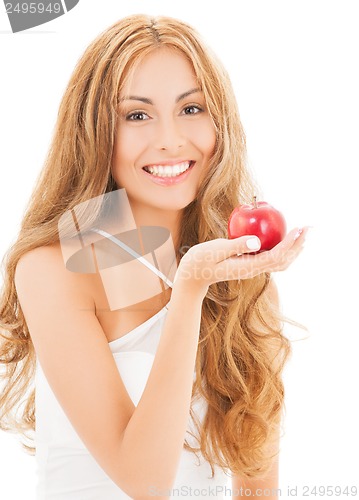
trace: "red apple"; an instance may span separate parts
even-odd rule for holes
[[[255,235],[261,240],[261,247],[259,251],[252,253],[257,253],[271,249],[279,243],[284,237],[286,233],[286,223],[282,214],[272,206],[264,201],[257,201],[254,195],[252,205],[240,205],[233,210],[229,218],[228,225],[228,235],[230,240],[245,235]]]

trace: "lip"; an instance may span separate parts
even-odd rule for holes
[[[142,172],[153,182],[160,185],[165,186],[170,186],[178,184],[185,181],[188,177],[192,171],[196,163],[195,161],[191,161],[190,167],[183,173],[175,177],[163,177],[163,178],[155,176],[147,172],[142,168]],[[170,163],[156,163],[155,165],[170,165]],[[177,161],[172,163],[174,164],[181,163],[181,161]],[[188,161],[187,159],[182,161]],[[152,165],[147,165],[150,166]]]

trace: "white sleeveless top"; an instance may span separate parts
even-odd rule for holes
[[[38,480],[36,490],[38,500],[116,500],[129,499],[130,497],[112,481],[91,455],[77,434],[48,384],[38,360],[37,360],[35,381],[36,387],[36,430],[35,434],[37,473]],[[108,343],[122,379],[133,402],[137,406],[147,381],[158,345],[167,311],[166,306],[155,315],[122,337]],[[167,495],[171,498],[197,498],[208,497],[212,499],[223,499],[230,495],[230,478],[219,467],[215,467],[215,474],[212,480],[210,464],[199,453],[200,462],[194,453],[183,449],[174,485]],[[192,408],[201,421],[205,413],[207,403],[202,398],[192,402]],[[197,441],[186,431],[186,439],[190,445],[198,445]],[[197,435],[194,424],[190,416],[187,429]],[[154,489],[150,494],[155,498],[164,493]]]

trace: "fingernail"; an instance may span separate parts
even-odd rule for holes
[[[246,242],[247,248],[253,250],[259,249],[261,245],[259,238],[253,237],[246,240]]]
[[[297,240],[303,231],[303,228],[299,228],[294,237],[294,240]]]

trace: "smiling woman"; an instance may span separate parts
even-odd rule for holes
[[[204,94],[198,86],[197,78],[192,65],[182,52],[164,45],[148,54],[136,64],[120,93],[119,104],[119,116],[117,122],[112,169],[112,173],[117,185],[126,189],[136,221],[137,213],[142,210],[150,211],[152,216],[160,220],[164,212],[172,215],[171,232],[175,235],[176,212],[185,208],[195,199],[203,176],[210,159],[213,155],[216,142],[216,133],[213,121],[208,111]]]
[[[172,18],[135,15],[116,22],[92,42],[76,66],[61,103],[55,133],[43,171],[22,222],[20,235],[7,254],[4,286],[0,300],[0,361],[5,367],[0,404],[0,428],[26,434],[36,430],[34,445],[38,467],[38,500],[73,500],[178,497],[178,490],[188,499],[188,488],[203,489],[216,498],[223,498],[228,477],[233,477],[233,485],[277,487],[279,431],[284,400],[282,371],[291,348],[282,332],[282,320],[271,272],[285,270],[301,251],[306,230],[296,239],[297,228],[292,229],[276,247],[259,255],[246,255],[261,247],[258,239],[250,235],[227,240],[227,219],[235,206],[250,202],[257,190],[246,166],[245,138],[228,74],[192,26]],[[109,198],[121,190],[126,193],[131,210],[116,206],[116,218],[126,227],[128,217],[139,226],[163,226],[171,235],[178,265],[175,281],[160,293],[131,307],[111,310],[100,274],[102,270],[93,244],[88,251],[95,272],[88,271],[84,258],[82,272],[73,272],[64,262],[58,223],[69,213],[79,235],[78,245],[86,249],[78,219],[87,203]],[[148,285],[131,274],[125,283],[110,270],[114,292],[129,294]],[[143,240],[135,251],[142,257],[147,254]],[[25,400],[20,417],[17,410]]]

